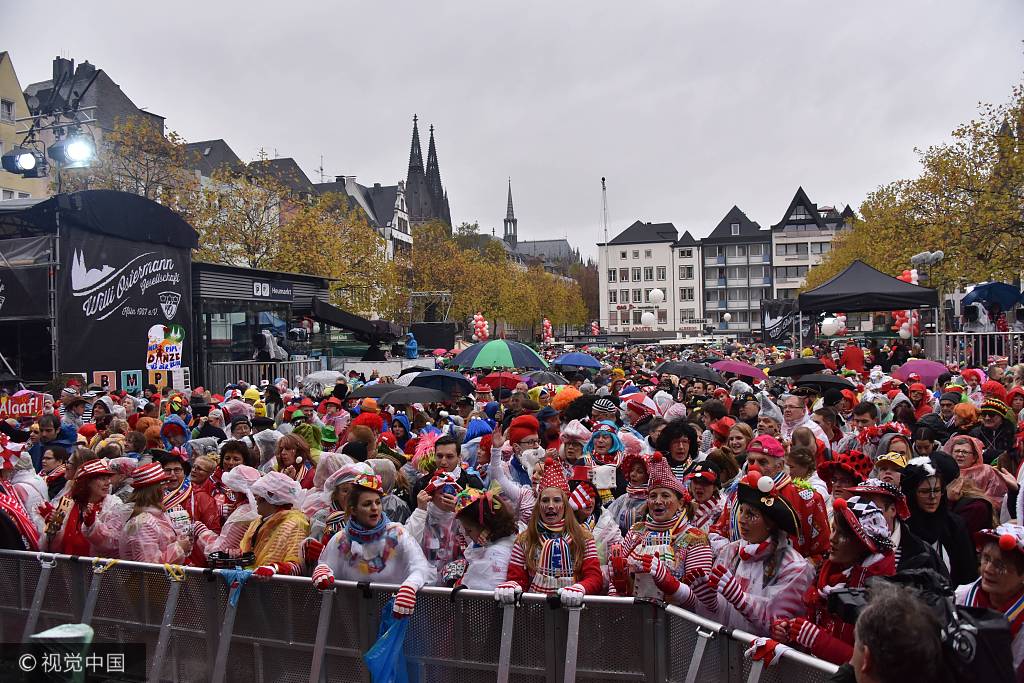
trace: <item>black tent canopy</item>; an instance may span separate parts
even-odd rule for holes
[[[882,272],[857,259],[843,271],[818,287],[798,295],[798,308],[801,313],[834,311],[853,312],[872,312],[938,306],[938,296],[936,290],[901,281]]]

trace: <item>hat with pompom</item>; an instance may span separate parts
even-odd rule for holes
[[[546,458],[545,463],[544,470],[537,488],[538,493],[548,488],[554,488],[559,489],[569,495],[570,489],[563,468],[551,458]]]
[[[984,529],[974,534],[974,539],[979,551],[983,545],[989,542],[996,542],[1001,550],[1005,552],[1016,551],[1024,556],[1024,526],[1011,523],[1004,523],[993,529]]]
[[[737,503],[746,504],[760,511],[764,516],[772,521],[781,529],[789,533],[796,533],[797,527],[797,518],[793,509],[787,500],[781,496],[775,488],[775,483],[772,477],[765,475],[757,468],[751,467],[746,475],[741,478],[737,490]]]

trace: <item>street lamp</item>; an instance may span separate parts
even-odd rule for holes
[[[918,253],[912,256],[910,260],[910,264],[925,272],[919,274],[919,281],[924,281],[931,284],[930,277],[932,269],[944,260],[944,253],[941,249],[936,251],[926,251]],[[936,308],[935,327],[935,332],[939,334],[942,330],[942,320],[945,310],[941,288],[937,287],[938,293],[938,307]]]

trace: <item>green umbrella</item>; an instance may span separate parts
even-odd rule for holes
[[[452,361],[452,365],[464,368],[503,368],[544,369],[548,365],[534,350],[522,343],[499,339],[473,344],[457,355]]]

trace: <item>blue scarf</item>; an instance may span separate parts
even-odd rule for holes
[[[347,533],[351,539],[362,544],[369,543],[380,539],[386,530],[387,525],[390,521],[386,514],[382,514],[380,522],[375,526],[371,528],[367,528],[355,521],[355,518],[350,518],[346,524]]]

